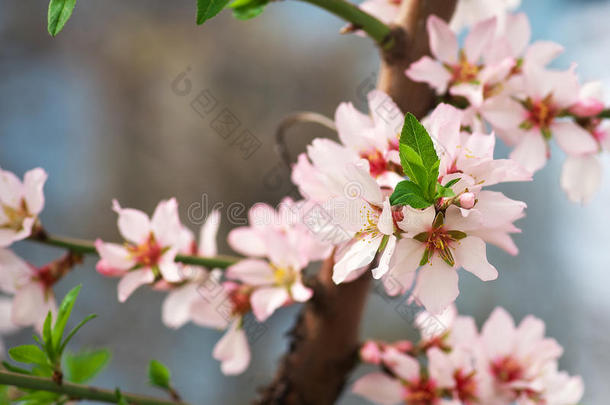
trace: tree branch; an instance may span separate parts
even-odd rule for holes
[[[39,230],[31,235],[29,240],[66,249],[72,252],[80,254],[99,255],[92,241],[61,237],[47,234],[44,230]],[[210,268],[225,268],[238,262],[241,258],[229,256],[218,256],[210,257],[183,255],[177,254],[174,261],[186,264],[203,266]]]
[[[345,0],[301,0],[315,5],[326,10],[350,23],[355,27],[361,29],[365,32],[383,49],[391,49],[394,45],[391,34],[391,28],[373,16],[360,9],[359,7]]]
[[[118,403],[118,397],[116,391],[75,384],[67,383],[58,384],[51,379],[5,371],[0,371],[0,384],[13,386],[24,389],[28,389],[39,390],[63,394],[67,396],[71,399],[86,400],[90,400],[109,403]],[[152,397],[133,394],[121,393],[122,395],[129,404],[142,405],[187,405],[186,403],[177,401],[167,400]]]
[[[433,90],[425,83],[416,83],[406,77],[405,72],[411,63],[430,53],[429,46],[429,40],[426,25],[428,17],[434,14],[445,20],[449,20],[454,12],[457,0],[403,0],[401,4],[397,18],[392,28],[392,35],[397,45],[382,52],[382,62],[378,80],[378,88],[384,91],[394,100],[404,113],[410,112],[420,118],[426,114],[433,105],[435,97]]]
[[[334,263],[331,255],[323,264],[313,283],[314,296],[306,305],[290,333],[291,341],[289,351],[282,360],[274,381],[261,391],[262,395],[257,404],[262,405],[332,405],[343,389],[348,375],[357,362],[359,345],[359,325],[371,282],[370,271],[353,282],[337,285],[331,280]]]

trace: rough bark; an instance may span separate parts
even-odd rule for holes
[[[261,398],[254,404],[263,405],[332,405],[341,393],[349,374],[357,362],[358,355],[360,322],[371,282],[370,271],[355,281],[336,286],[331,279],[333,264],[332,256],[324,262],[314,282],[314,297],[305,306],[289,335],[291,340],[288,353],[282,359],[274,380],[266,387],[261,390]],[[391,50],[382,53],[382,63],[377,87],[389,94],[404,112],[410,112],[420,117],[428,112],[434,101],[434,94],[427,86],[410,81],[403,73],[410,63],[429,53],[426,19],[429,15],[435,14],[447,20],[452,16],[457,0],[404,0],[392,32],[396,45]]]

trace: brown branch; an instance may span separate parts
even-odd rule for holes
[[[331,278],[334,262],[331,257],[324,262],[312,286],[315,292],[313,299],[307,303],[290,333],[291,341],[289,351],[282,360],[274,381],[262,391],[262,398],[256,403],[262,405],[332,405],[342,391],[348,375],[357,362],[359,343],[359,325],[371,282],[370,271],[354,282],[339,285],[335,285]]]
[[[410,112],[419,117],[424,116],[430,109],[434,102],[434,93],[426,84],[413,82],[405,76],[405,71],[411,63],[424,56],[429,54],[428,36],[426,28],[426,22],[429,16],[434,14],[448,21],[453,14],[457,0],[403,0],[392,31],[395,41],[400,44],[388,51],[382,52],[382,62],[378,80],[378,88],[386,92],[398,105],[404,113]]]
[[[341,393],[349,374],[357,362],[360,322],[371,283],[371,274],[367,272],[355,281],[338,285],[334,284],[331,277],[334,263],[332,257],[324,262],[314,284],[314,297],[306,305],[289,335],[291,339],[289,351],[282,360],[274,381],[261,391],[261,398],[255,403],[259,405],[332,405]],[[377,87],[389,94],[404,112],[411,112],[419,117],[427,113],[434,103],[434,95],[427,85],[412,82],[406,77],[404,72],[412,62],[429,53],[426,21],[429,15],[435,14],[447,20],[452,16],[457,0],[404,0],[392,30],[392,36],[397,45],[386,51],[382,51],[382,64]]]

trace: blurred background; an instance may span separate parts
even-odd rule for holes
[[[273,150],[273,132],[284,115],[296,110],[314,110],[331,117],[340,101],[352,101],[364,109],[363,96],[374,80],[379,60],[370,40],[337,34],[343,22],[300,2],[272,3],[260,17],[243,23],[225,12],[201,27],[195,26],[195,2],[134,0],[127,2],[80,1],[63,32],[54,40],[46,32],[47,1],[0,1],[0,167],[21,174],[39,165],[49,172],[42,221],[51,232],[80,238],[118,240],[115,215],[111,210],[111,198],[151,213],[158,201],[175,195],[180,202],[182,221],[196,231],[213,206],[224,212],[219,238],[220,252],[231,253],[224,239],[231,226],[226,219],[230,210],[234,222],[244,221],[247,215],[231,203],[250,205],[258,201],[275,204],[292,191],[288,173]],[[548,333],[566,348],[560,367],[585,378],[587,403],[603,403],[610,395],[610,266],[608,261],[610,180],[608,160],[602,189],[586,208],[570,203],[558,186],[563,153],[555,148],[553,158],[533,183],[500,187],[508,196],[528,202],[527,217],[519,222],[524,232],[515,239],[522,252],[514,258],[494,248],[489,251],[490,260],[501,271],[499,280],[484,284],[466,272],[460,272],[459,312],[475,316],[480,325],[496,305],[506,307],[518,320],[530,313],[545,319]],[[253,361],[243,376],[224,378],[210,352],[221,333],[189,325],[175,332],[164,327],[159,316],[163,294],[141,289],[121,306],[116,299],[116,280],[101,277],[94,270],[95,259],[89,258],[55,288],[60,297],[77,283],[83,283],[76,318],[94,312],[101,315],[76,337],[73,347],[109,347],[114,354],[110,367],[97,379],[96,385],[153,394],[147,384],[146,367],[151,358],[159,359],[172,369],[177,388],[192,404],[246,404],[259,386],[271,380],[277,360],[286,349],[285,335],[299,307],[283,308],[267,324],[267,332],[253,344]],[[524,0],[522,8],[532,18],[533,39],[549,39],[565,45],[567,51],[555,65],[565,68],[577,60],[583,80],[601,79],[610,87],[610,1]],[[398,309],[400,302],[372,293],[362,328],[362,336],[391,340],[415,336],[412,320]],[[15,246],[15,251],[39,266],[58,256],[61,251],[25,242]],[[333,136],[321,128],[306,125],[291,132],[291,149],[295,155],[315,136]],[[249,158],[232,140],[246,129],[261,145]],[[240,125],[231,136],[216,130],[220,113]],[[7,346],[31,342],[31,330],[4,337]],[[338,404],[365,404],[360,399],[346,392]],[[505,157],[507,150],[501,145],[496,155]]]

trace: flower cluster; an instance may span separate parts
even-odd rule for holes
[[[10,325],[23,327],[33,326],[40,331],[48,311],[55,312],[56,306],[52,287],[61,277],[66,270],[62,260],[38,268],[28,263],[7,248],[15,242],[30,237],[38,224],[38,216],[44,208],[44,200],[43,188],[47,178],[46,172],[39,167],[26,172],[22,181],[12,172],[0,170],[0,291],[13,296],[12,301],[3,301],[3,309],[9,308],[10,314]]]
[[[510,156],[533,173],[542,168],[550,155],[549,141],[553,138],[568,156],[562,172],[561,184],[570,199],[577,202],[589,202],[599,185],[602,169],[596,155],[608,148],[608,129],[602,122],[604,107],[600,83],[581,84],[573,66],[566,71],[550,70],[546,66],[562,52],[562,47],[552,42],[540,41],[530,44],[530,26],[526,14],[506,15],[506,23],[500,24],[496,17],[482,21],[472,27],[461,49],[456,35],[444,21],[432,15],[427,22],[432,57],[426,56],[413,63],[405,73],[411,80],[428,83],[445,101],[463,109],[470,119],[466,126],[473,132],[489,124],[508,146],[515,147]]]
[[[513,160],[492,158],[496,139],[493,134],[471,133],[465,131],[469,118],[464,112],[446,104],[440,104],[424,122],[427,130],[412,116],[408,116],[400,137],[403,116],[387,95],[375,90],[369,96],[372,118],[360,113],[349,104],[343,104],[337,109],[336,122],[341,143],[317,138],[300,157],[293,170],[293,179],[303,194],[323,205],[333,220],[333,225],[341,228],[350,239],[342,242],[334,269],[333,280],[338,283],[350,280],[362,274],[380,253],[372,276],[384,279],[389,294],[403,293],[411,288],[418,268],[422,267],[415,283],[414,294],[429,310],[438,313],[454,301],[458,294],[457,268],[462,267],[485,281],[496,279],[498,271],[486,260],[486,243],[492,243],[515,255],[518,251],[509,234],[520,231],[512,223],[523,216],[525,204],[508,198],[499,192],[485,190],[484,187],[511,181],[527,181],[531,179],[530,173]]]
[[[250,226],[235,228],[228,236],[230,247],[247,257],[227,268],[224,277],[221,270],[174,262],[177,254],[212,257],[217,255],[216,236],[220,220],[220,213],[214,210],[201,228],[199,244],[195,243],[193,235],[179,220],[177,202],[173,199],[160,202],[151,219],[141,211],[123,208],[115,201],[112,205],[119,216],[117,227],[127,242],[123,245],[97,241],[96,246],[101,258],[96,268],[102,275],[122,277],[118,287],[119,301],[124,302],[138,286],[147,284],[158,290],[168,291],[162,310],[163,321],[169,327],[178,328],[191,321],[199,326],[228,330],[213,349],[213,356],[222,363],[221,368],[224,374],[239,374],[245,370],[250,360],[246,327],[247,317],[252,311],[257,321],[263,322],[282,306],[309,300],[314,292],[303,284],[302,272],[310,261],[320,260],[330,255],[330,247],[315,240],[301,220],[305,203],[284,199],[277,211],[265,204],[256,204],[249,212]]]
[[[542,320],[528,315],[517,327],[509,314],[502,308],[495,308],[479,334],[473,318],[458,316],[454,308],[450,307],[445,313],[438,317],[424,312],[417,319],[422,336],[420,342],[414,343],[404,341],[391,344],[373,341],[366,342],[361,349],[362,362],[378,365],[382,371],[363,376],[353,384],[353,392],[377,404],[389,405],[402,403],[423,405],[430,404],[459,405],[481,404],[508,405],[515,403],[519,405],[576,405],[583,395],[583,385],[580,377],[571,377],[564,372],[559,371],[557,362],[563,351],[561,346],[553,339],[545,337],[545,326]]]

